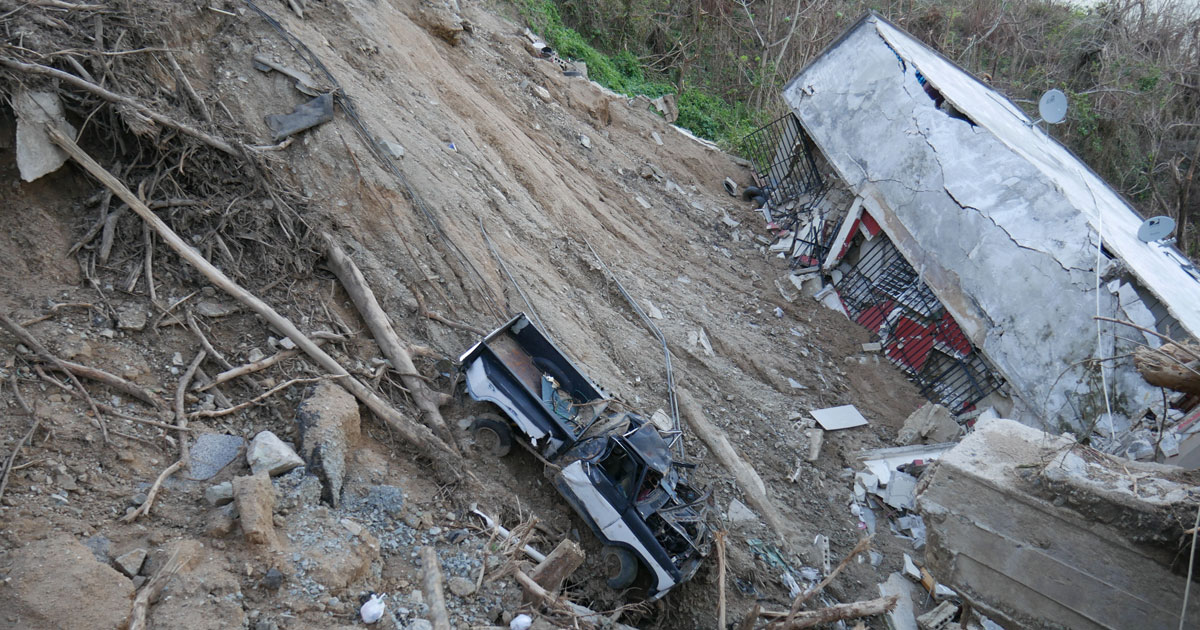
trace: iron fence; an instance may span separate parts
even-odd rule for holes
[[[839,226],[830,220],[829,212],[824,203],[828,187],[826,180],[821,177],[815,156],[815,145],[793,114],[788,113],[746,136],[743,141],[743,146],[755,172],[757,186],[763,192],[765,217],[778,228],[779,238],[791,240],[787,251],[795,253],[790,262],[793,267],[814,265],[823,260]]]
[[[923,396],[946,407],[953,413],[968,411],[974,403],[998,389],[1004,383],[982,356],[977,352],[950,314],[886,236],[880,234],[870,241],[859,236],[857,245],[844,260],[848,263],[834,285],[850,318],[877,334],[881,347],[881,352],[919,386]]]

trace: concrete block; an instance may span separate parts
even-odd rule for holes
[[[1195,503],[1185,503],[1188,485],[1179,481],[1181,470],[1171,467],[1118,460],[1009,420],[984,421],[956,447],[942,455],[917,500],[929,530],[925,563],[936,579],[968,597],[979,610],[1008,628],[1061,628],[1086,629],[1178,626],[1185,579],[1170,570],[1186,513],[1194,518]],[[1200,601],[1192,599],[1187,615],[1200,620]]]

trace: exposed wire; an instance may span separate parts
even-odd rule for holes
[[[496,260],[505,274],[509,279],[526,305],[530,316],[533,318],[538,329],[544,333],[548,332],[544,324],[540,318],[532,304],[511,272],[492,241],[485,228],[482,217],[479,219],[481,232],[484,237],[493,256]]]
[[[584,239],[589,249],[607,276],[612,279],[617,288],[643,322],[652,332],[662,346],[664,354],[668,396],[674,436],[671,443],[676,446],[680,457],[684,457],[683,443],[681,439],[682,433],[674,382],[671,356],[669,348],[664,336],[661,331],[651,320],[630,294],[626,290],[609,267],[605,263],[588,241]]]

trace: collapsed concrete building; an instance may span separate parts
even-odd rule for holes
[[[772,249],[790,260],[800,287],[806,274],[820,274],[832,284],[821,297],[878,335],[882,354],[917,381],[926,396],[959,414],[992,406],[1002,415],[1055,433],[1101,431],[1122,455],[1130,446],[1119,439],[1148,412],[1179,421],[1196,401],[1169,391],[1178,410],[1164,410],[1162,390],[1145,382],[1128,357],[1139,345],[1159,346],[1158,336],[1095,318],[1101,316],[1131,322],[1180,341],[1200,337],[1200,272],[1167,240],[1139,240],[1143,219],[1106,183],[1005,97],[883,18],[869,12],[789,83],[782,96],[792,112],[749,138],[765,216],[777,237]]]
[[[917,504],[928,530],[925,563],[931,572],[980,612],[1009,629],[1020,628],[1179,628],[1192,545],[1197,498],[1195,471],[1185,472],[1176,467],[1122,460],[1009,420],[992,419],[980,422],[972,433],[942,456],[918,486]],[[1187,600],[1186,620],[1200,620],[1200,596]]]

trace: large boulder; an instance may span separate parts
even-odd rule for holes
[[[318,476],[323,483],[322,499],[334,507],[339,506],[345,475],[347,453],[360,436],[360,416],[356,399],[343,388],[328,381],[321,381],[299,406],[296,418],[300,433],[301,453],[306,463],[308,471]]]
[[[92,551],[67,534],[59,534],[27,545],[13,552],[5,564],[9,564],[6,583],[0,591],[0,628],[46,628],[94,630],[123,628],[130,615],[134,593],[132,582],[111,567],[97,561]]]

